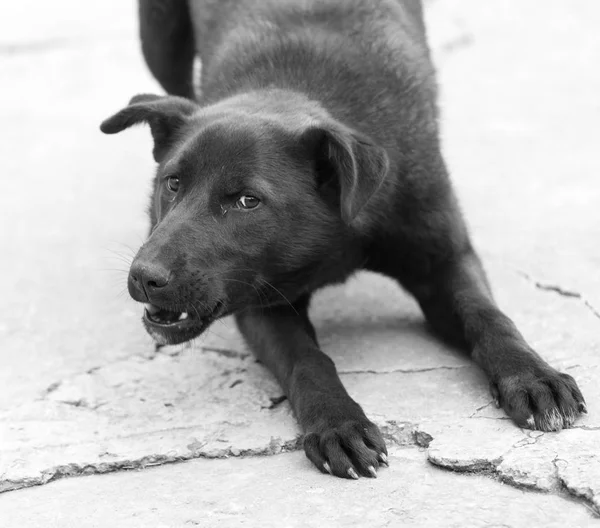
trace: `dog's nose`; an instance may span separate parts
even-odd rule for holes
[[[129,277],[130,292],[133,298],[141,302],[149,301],[152,294],[168,285],[170,277],[170,272],[159,263],[140,260],[135,260],[130,268]]]

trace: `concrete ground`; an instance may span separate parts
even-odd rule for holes
[[[3,528],[53,527],[304,526],[598,526],[600,511],[600,183],[600,36],[600,4],[594,0],[430,0],[427,9],[431,41],[440,75],[444,149],[459,195],[500,303],[543,357],[578,380],[590,411],[569,430],[557,434],[521,431],[492,406],[483,374],[459,354],[430,337],[414,302],[383,278],[365,274],[319,295],[312,314],[324,348],[334,359],[350,393],[385,431],[392,464],[375,480],[343,481],[317,473],[297,447],[298,429],[274,379],[252,359],[230,321],[221,322],[192,346],[155,350],[139,322],[140,310],[124,291],[127,263],[146,231],[145,207],[153,167],[149,133],[143,127],[112,138],[101,135],[97,125],[137,92],[158,91],[140,56],[133,3],[113,0],[99,2],[22,0],[0,8],[0,138],[3,174],[0,195],[0,263],[3,279],[0,312],[0,524]]]

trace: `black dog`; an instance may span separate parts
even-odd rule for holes
[[[151,209],[151,234],[131,265],[128,288],[133,299],[146,303],[144,325],[159,343],[181,343],[200,335],[215,319],[233,313],[249,346],[279,380],[305,433],[305,453],[320,470],[341,477],[375,476],[380,463],[387,463],[385,444],[379,432],[343,388],[332,361],[321,351],[307,313],[311,294],[320,287],[344,280],[356,270],[367,269],[393,277],[418,300],[429,323],[442,336],[462,345],[488,375],[493,396],[519,426],[549,431],[569,427],[586,406],[574,379],[553,369],[528,345],[508,317],[497,308],[479,260],[472,247],[440,152],[436,110],[436,86],[425,35],[421,4],[415,0],[140,0],[141,35],[145,57],[152,72],[171,96],[137,95],[128,106],[101,124],[104,133],[116,133],[140,122],[150,124],[158,166]],[[197,53],[201,60],[201,97],[194,101],[193,62]]]

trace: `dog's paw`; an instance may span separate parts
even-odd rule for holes
[[[387,448],[378,427],[366,419],[359,420],[348,420],[335,427],[330,427],[318,432],[310,432],[305,435],[303,444],[306,455],[323,473],[328,473],[341,478],[358,479],[360,475],[367,477],[376,478],[378,468],[382,465],[388,465]]]
[[[559,431],[564,428],[569,428],[581,413],[587,413],[585,401],[573,377],[567,374],[559,372],[547,365],[539,365],[524,372],[498,378],[497,382],[491,382],[491,391],[498,407],[503,407],[505,411],[520,427],[545,431]]]

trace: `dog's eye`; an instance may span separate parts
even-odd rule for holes
[[[169,190],[170,191],[174,193],[178,193],[180,183],[178,178],[174,176],[171,176],[166,179],[166,185]]]
[[[243,209],[254,209],[259,205],[260,201],[259,199],[253,196],[245,195],[238,199],[236,203],[236,207]]]

